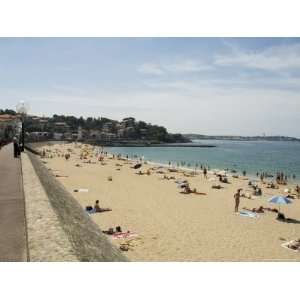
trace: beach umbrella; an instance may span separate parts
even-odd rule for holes
[[[278,204],[279,206],[279,212],[280,210],[280,205],[283,204],[290,204],[294,202],[290,199],[286,197],[282,196],[275,196],[270,199],[267,201],[274,204]]]

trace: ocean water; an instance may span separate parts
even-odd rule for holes
[[[296,175],[296,181],[300,182],[300,143],[296,142],[283,142],[279,141],[275,142],[263,141],[235,141],[213,140],[198,141],[194,140],[193,143],[216,145],[218,147],[212,148],[176,147],[114,147],[108,148],[109,152],[117,154],[127,155],[131,158],[137,157],[144,157],[145,160],[166,164],[170,162],[175,166],[179,165],[181,166],[193,168],[198,164],[207,166],[211,169],[223,169],[236,170],[239,174],[244,170],[250,175],[254,176],[258,172],[267,172],[274,175],[278,171],[283,172],[289,176]]]

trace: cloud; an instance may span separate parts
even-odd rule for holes
[[[138,72],[151,75],[163,75],[164,73],[164,72],[160,66],[156,64],[150,63],[145,63],[138,67]]]
[[[206,64],[205,64],[202,62],[194,60],[183,60],[185,61],[180,61],[173,64],[166,65],[165,68],[167,70],[171,72],[195,72],[208,71],[213,69],[213,66]]]
[[[269,71],[286,71],[300,69],[300,44],[294,44],[292,45],[280,45],[267,48],[260,51],[246,51],[235,47],[231,47],[231,53],[226,55],[216,55],[214,63],[217,66],[235,66],[245,68],[262,70]]]
[[[156,75],[172,74],[181,73],[187,73],[198,72],[209,71],[214,69],[215,68],[211,65],[206,64],[201,61],[189,59],[185,59],[185,60],[176,61],[171,63],[165,63],[161,64],[153,63],[145,63],[138,67],[138,71],[145,74]]]

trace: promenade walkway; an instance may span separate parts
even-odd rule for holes
[[[9,144],[0,150],[0,261],[27,261],[26,229],[25,228],[25,213],[22,178],[21,165],[20,159],[13,158],[13,145]]]

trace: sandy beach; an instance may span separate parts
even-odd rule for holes
[[[207,180],[201,173],[195,176],[184,176],[184,171],[170,172],[167,167],[150,170],[151,175],[137,175],[137,171],[145,172],[154,166],[146,163],[138,170],[132,168],[135,162],[113,159],[109,155],[105,157],[102,163],[98,161],[91,146],[72,143],[40,146],[39,151],[46,150],[46,156],[42,159],[52,175],[68,176],[67,177],[56,177],[84,208],[93,205],[98,199],[101,207],[109,207],[113,211],[91,214],[90,217],[104,230],[121,226],[123,232],[129,231],[135,234],[130,238],[114,239],[108,236],[116,245],[127,244],[129,250],[123,253],[132,261],[300,261],[300,252],[295,252],[280,245],[286,242],[300,238],[300,223],[288,223],[276,221],[277,214],[269,211],[259,214],[257,218],[245,217],[234,212],[234,201],[233,196],[238,188],[242,188],[244,192],[251,194],[251,189],[248,185],[248,180],[229,176],[229,184],[221,183],[222,189],[212,189],[212,184],[219,184],[217,177],[209,172]],[[268,199],[274,195],[286,195],[283,189],[292,188],[296,186],[282,186],[278,189],[270,189],[259,183],[263,193],[253,199],[241,198],[240,211],[243,207],[252,208],[265,207],[278,208],[278,206],[268,203]],[[293,204],[281,206],[281,210],[287,217],[300,220],[300,199],[294,199]],[[187,179],[191,187],[207,195],[187,194],[182,194],[174,181],[180,179]],[[79,158],[82,152],[88,153],[86,160]],[[63,155],[70,152],[70,159],[66,160]],[[164,175],[176,178],[171,180],[163,179]],[[74,192],[79,189],[88,189],[88,191]]]

